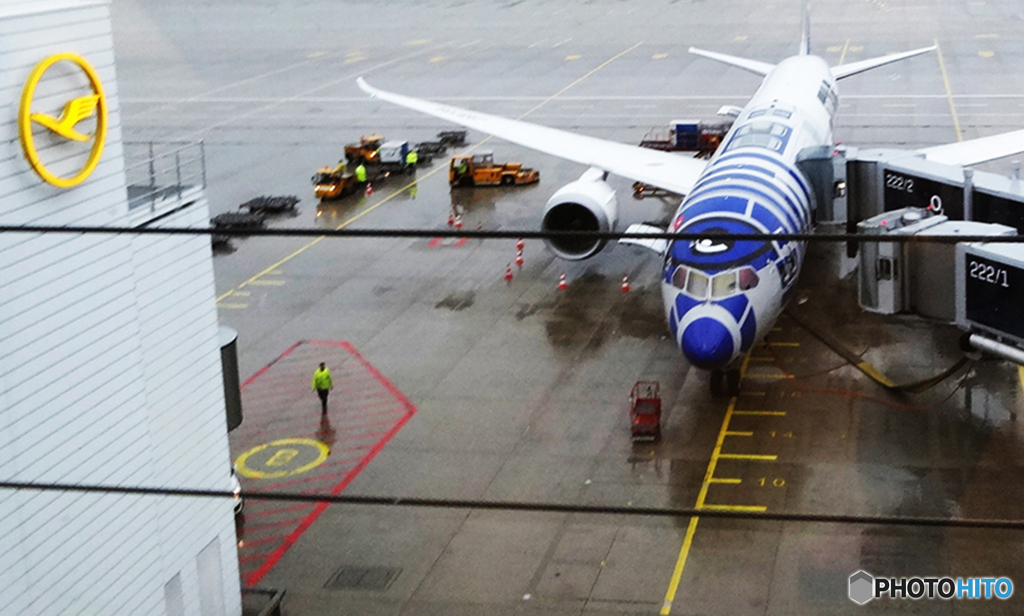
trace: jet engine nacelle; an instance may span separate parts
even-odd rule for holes
[[[615,230],[618,210],[616,194],[613,188],[604,181],[605,172],[592,167],[578,180],[570,183],[558,190],[546,204],[542,221],[542,231],[579,231],[610,232]],[[548,247],[560,257],[569,260],[583,260],[593,256],[605,247],[606,240],[589,238],[556,238],[544,240]]]

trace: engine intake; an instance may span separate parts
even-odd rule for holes
[[[614,231],[617,221],[617,202],[615,190],[603,180],[605,174],[601,170],[592,168],[579,179],[559,189],[546,204],[541,227],[545,231],[581,231],[604,232]],[[600,239],[567,237],[544,240],[550,249],[560,257],[569,260],[582,260],[592,257],[603,249],[607,242]]]

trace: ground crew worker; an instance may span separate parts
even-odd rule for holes
[[[414,170],[418,161],[418,154],[415,150],[411,150],[407,153],[406,160],[406,164],[409,169]]]
[[[321,401],[322,407],[322,414],[327,414],[327,404],[329,393],[333,388],[333,383],[330,371],[322,361],[317,369],[314,373],[312,380],[311,387],[318,395]]]
[[[355,175],[357,182],[362,183],[366,183],[367,179],[367,172],[365,167],[363,163],[360,163],[355,170]]]

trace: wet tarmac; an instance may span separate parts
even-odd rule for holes
[[[891,394],[852,367],[810,332],[823,331],[898,383],[931,376],[960,359],[957,328],[907,317],[881,317],[860,311],[842,245],[813,245],[794,300],[764,345],[751,352],[736,399],[711,397],[707,373],[690,369],[666,336],[654,256],[616,245],[579,264],[559,261],[537,241],[526,241],[523,267],[516,267],[514,240],[248,238],[214,256],[221,322],[237,329],[247,419],[232,436],[232,455],[247,456],[266,472],[240,478],[246,491],[298,480],[304,489],[360,494],[845,514],[1019,518],[1024,514],[1022,383],[1016,369],[998,362],[975,362],[923,395]],[[258,195],[299,195],[298,213],[271,221],[271,226],[444,229],[453,210],[469,229],[536,228],[546,198],[585,169],[471,132],[469,145],[541,170],[541,182],[528,188],[448,189],[445,159],[338,202],[316,204],[308,178],[364,133],[423,142],[450,125],[366,98],[353,83],[358,74],[383,88],[630,143],[677,117],[711,119],[722,104],[740,105],[757,88],[757,77],[686,54],[690,44],[771,62],[796,51],[800,3],[594,2],[553,6],[543,2],[280,2],[115,0],[113,7],[123,130],[127,141],[205,140],[211,209],[221,214]],[[1020,532],[583,515],[506,513],[337,506],[280,511],[251,500],[239,534],[247,584],[286,590],[285,615],[670,614],[1020,613],[1022,592],[1005,601],[874,601],[861,608],[847,598],[847,577],[860,568],[877,575],[1004,576],[1024,582],[1023,536]],[[939,42],[942,57],[927,56],[842,81],[837,137],[849,144],[913,148],[1022,127],[1018,4],[986,1],[964,3],[816,2],[812,19],[813,50],[836,65]],[[660,441],[635,445],[629,438],[626,398],[637,379],[659,380],[665,410]],[[628,180],[612,178],[619,191],[620,226],[670,217],[674,201],[631,199]],[[325,428],[308,381],[318,360],[330,363],[338,378]],[[299,472],[319,457],[316,445],[255,449],[286,438],[334,443],[326,461]],[[563,271],[569,288],[556,290]]]

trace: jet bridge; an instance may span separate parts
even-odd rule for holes
[[[866,310],[883,314],[906,313],[954,323],[966,331],[964,348],[971,347],[1024,365],[1024,314],[1017,308],[1024,305],[1024,243],[970,243],[946,244],[908,241],[848,243],[847,256],[859,258],[859,304]],[[837,148],[833,160],[837,187],[831,203],[818,206],[819,222],[845,223],[848,233],[885,236],[900,235],[924,238],[930,235],[1024,235],[1024,183],[1021,179],[929,161],[919,153],[902,150]]]

